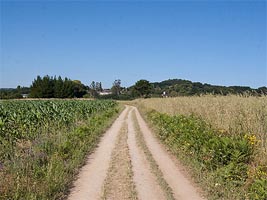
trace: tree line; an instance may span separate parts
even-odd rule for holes
[[[80,81],[76,80],[72,80],[67,78],[62,79],[61,76],[57,77],[51,77],[47,75],[43,77],[37,76],[37,78],[33,81],[31,86],[30,87],[30,92],[29,97],[34,98],[75,98],[73,97],[79,98],[86,94],[87,89],[85,85],[83,85]]]
[[[108,95],[100,95],[103,90],[101,82],[92,81],[88,87],[78,80],[72,80],[68,78],[61,78],[61,76],[55,77],[46,75],[45,77],[38,76],[33,81],[30,87],[21,87],[19,86],[15,89],[0,89],[0,99],[4,99],[21,98],[25,95],[31,98],[88,98],[111,99],[129,100],[142,97],[144,98],[153,97],[161,97],[162,95],[171,97],[196,95],[207,94],[223,95],[234,94],[264,95],[267,95],[267,87],[261,87],[257,89],[253,89],[249,87],[237,86],[232,86],[228,87],[224,86],[216,86],[208,84],[203,84],[199,82],[192,82],[187,80],[177,79],[171,79],[160,82],[151,83],[148,81],[143,79],[136,82],[133,86],[127,87],[122,87],[121,80],[119,79],[115,80]]]
[[[173,97],[180,96],[187,96],[196,95],[209,94],[220,95],[239,94],[258,95],[267,95],[267,87],[259,87],[258,89],[254,89],[249,87],[241,86],[228,86],[230,87],[222,86],[218,86],[209,84],[205,84],[198,82],[192,82],[188,80],[176,79],[168,79],[170,80],[165,80],[165,81],[152,83],[153,89],[153,93],[152,91],[153,96],[160,96],[164,91],[169,96]]]

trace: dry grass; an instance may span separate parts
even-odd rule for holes
[[[101,199],[105,200],[106,199],[110,200],[115,199],[113,200],[121,199],[125,200],[130,199],[128,200],[133,200],[137,199],[137,194],[135,186],[133,180],[133,174],[130,156],[129,151],[127,144],[127,124],[124,122],[117,139],[115,148],[113,150],[110,164],[108,172],[103,188],[102,195]]]
[[[171,115],[180,114],[188,115],[192,114],[197,115],[204,119],[214,127],[231,134],[254,134],[260,142],[259,143],[264,152],[267,152],[267,143],[266,145],[267,137],[267,97],[256,97],[248,96],[250,97],[236,96],[216,96],[209,95],[205,96],[166,98],[138,99],[133,102],[143,109],[154,109],[160,112],[171,114]]]

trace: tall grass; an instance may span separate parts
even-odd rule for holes
[[[207,194],[208,199],[267,199],[267,129],[267,97],[235,96],[216,96],[208,95],[203,96],[168,98],[138,99],[133,102],[142,112],[147,119],[153,126],[158,137],[174,155],[176,155],[190,170],[196,182],[200,183],[201,187]]]
[[[231,134],[254,134],[260,142],[260,146],[265,153],[267,152],[267,97],[254,97],[250,96],[246,97],[242,96],[217,96],[207,95],[203,96],[168,98],[139,99],[134,102],[146,109],[154,109],[162,113],[166,113],[172,115],[180,114],[187,115],[196,115],[202,118],[214,127],[224,132],[227,132]]]

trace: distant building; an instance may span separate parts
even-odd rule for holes
[[[163,98],[167,98],[168,96],[166,92],[164,91],[163,90],[162,96]]]
[[[103,89],[103,91],[99,92],[99,95],[107,95],[112,94],[111,90],[109,89]]]
[[[22,94],[23,99],[24,98],[28,98],[29,94]]]

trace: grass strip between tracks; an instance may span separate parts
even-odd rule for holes
[[[132,114],[132,118],[134,122],[134,126],[136,134],[137,143],[139,147],[143,150],[145,154],[147,159],[149,162],[152,173],[156,176],[156,178],[166,197],[166,199],[171,200],[175,200],[172,190],[164,178],[162,173],[159,167],[148,148],[144,139],[144,137],[139,125],[139,123],[138,123],[135,111],[133,111]]]
[[[112,152],[110,164],[107,176],[104,183],[103,190],[102,199],[116,199],[133,200],[137,199],[137,194],[135,186],[133,180],[133,174],[131,161],[129,153],[129,149],[127,143],[127,125],[125,121],[116,140],[115,147]]]

